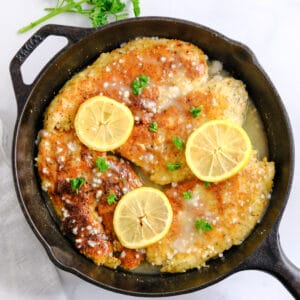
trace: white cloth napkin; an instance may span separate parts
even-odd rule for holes
[[[7,153],[9,148],[7,145],[8,137],[4,135],[5,131],[3,123],[0,117],[0,299],[12,300],[16,299],[25,300],[44,299],[59,300],[66,299],[60,280],[58,273],[55,267],[50,261],[45,251],[34,235],[26,221],[19,206],[14,187],[9,153]]]

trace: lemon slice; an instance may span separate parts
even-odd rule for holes
[[[214,120],[205,123],[193,132],[189,137],[186,146],[186,152],[185,152],[187,164],[195,175],[200,179],[207,182],[218,182],[226,179],[238,173],[248,162],[250,158],[252,148],[250,139],[244,129],[232,122],[227,120]]]
[[[124,195],[118,203],[114,212],[113,223],[115,232],[121,244],[126,247],[132,249],[138,249],[146,247],[162,239],[167,233],[170,228],[172,222],[173,214],[172,208],[168,199],[164,193],[159,190],[149,187],[140,187]]]
[[[125,143],[129,137],[132,131],[134,123],[134,118],[129,108],[113,99],[103,96],[96,96],[85,101],[79,108],[75,118],[74,125],[76,133],[80,141],[90,149],[100,151],[108,151],[116,149]]]

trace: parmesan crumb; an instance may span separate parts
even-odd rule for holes
[[[94,241],[90,240],[87,241],[88,246],[92,247],[92,248],[96,246],[97,246],[98,243]]]

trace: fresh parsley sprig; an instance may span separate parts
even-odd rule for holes
[[[98,169],[101,173],[105,173],[110,167],[107,161],[102,157],[98,157],[96,160],[96,165]]]
[[[78,194],[79,192],[79,190],[84,183],[85,182],[85,178],[81,177],[76,177],[78,178],[74,178],[70,180],[70,185],[73,191],[77,192],[75,193]]]
[[[183,140],[179,137],[173,137],[173,139],[172,139],[175,146],[179,151],[184,151],[185,144]]]
[[[155,121],[153,121],[149,126],[149,130],[152,132],[157,132],[158,130],[158,123]]]
[[[140,0],[131,0],[132,4],[133,4],[133,8],[134,14],[136,17],[140,15]]]
[[[74,0],[57,0],[55,7],[45,9],[49,13],[37,20],[18,30],[19,33],[23,33],[28,31],[40,24],[57,15],[64,13],[74,13],[87,16],[91,21],[93,27],[98,27],[108,23],[110,17],[114,18],[115,20],[119,20],[128,17],[128,13],[126,11],[126,5],[123,1],[119,0],[82,0],[78,1]],[[132,6],[135,17],[140,15],[140,5],[139,0],[131,0]]]
[[[178,170],[181,166],[181,164],[176,162],[176,163],[167,162],[166,166],[168,170],[173,171]]]
[[[198,230],[202,230],[204,232],[213,230],[213,226],[205,220],[203,219],[197,219],[195,222],[195,228]]]
[[[187,200],[191,200],[193,197],[193,195],[191,191],[184,191],[183,194],[184,199]]]
[[[207,181],[205,181],[203,182],[205,187],[207,187],[207,188],[211,186],[211,183]]]
[[[203,109],[201,105],[197,107],[192,106],[189,111],[191,113],[194,118],[196,118],[201,114]]]
[[[110,193],[107,198],[107,203],[110,205],[112,205],[116,203],[116,195],[114,193]]]
[[[150,77],[143,74],[134,79],[132,83],[132,93],[135,95],[140,95],[142,93],[142,89],[148,86],[148,85],[150,78]]]

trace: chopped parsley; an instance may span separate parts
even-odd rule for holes
[[[210,187],[211,185],[211,183],[207,181],[205,181],[203,182],[205,187]]]
[[[98,157],[96,160],[96,165],[100,172],[102,173],[106,172],[109,168],[109,164],[108,163],[103,157]]]
[[[195,228],[198,230],[202,230],[204,232],[213,230],[213,226],[205,220],[203,219],[197,219],[195,222]]]
[[[151,78],[145,75],[140,75],[134,79],[131,88],[132,86],[132,93],[135,95],[140,95],[142,91],[143,88],[147,87],[150,79]]]
[[[78,194],[79,192],[79,190],[84,183],[85,182],[85,178],[81,177],[77,177],[79,178],[74,178],[70,180],[70,185],[73,191],[77,192],[75,193]]]
[[[185,144],[183,140],[179,137],[173,137],[173,142],[175,146],[178,150],[183,151],[184,149]]]
[[[181,164],[179,163],[172,163],[168,162],[166,165],[167,167],[170,171],[174,171],[180,168],[181,166]]]
[[[149,129],[149,130],[153,132],[157,132],[158,128],[158,123],[155,121],[154,121],[150,124]]]
[[[111,205],[116,203],[116,195],[114,193],[110,193],[107,198],[107,202],[110,206]]]
[[[202,106],[200,106],[196,107],[192,106],[189,111],[192,115],[195,119],[196,118],[201,114],[202,110]]]
[[[184,193],[183,191],[183,196],[185,200],[189,200],[192,199],[193,196],[191,191],[185,191]]]

